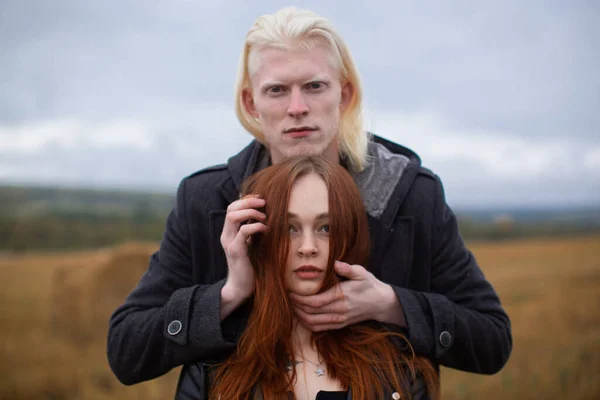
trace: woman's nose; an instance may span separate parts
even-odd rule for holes
[[[309,255],[315,255],[318,251],[318,249],[316,245],[316,241],[313,234],[309,233],[304,235],[303,234],[302,241],[298,250],[301,254],[306,256]]]

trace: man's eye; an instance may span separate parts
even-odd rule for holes
[[[323,86],[324,85],[320,82],[312,82],[307,86],[312,90],[317,90],[322,88]]]
[[[280,86],[273,86],[268,89],[268,93],[273,94],[279,94],[283,92],[283,88]]]

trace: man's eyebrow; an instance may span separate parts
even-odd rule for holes
[[[316,76],[306,80],[306,82],[322,81],[326,82],[330,82],[331,80],[331,78],[329,76],[325,75],[319,75],[321,76]]]
[[[304,84],[310,83],[313,82],[319,82],[319,81],[328,83],[332,80],[330,76],[324,75],[317,75],[319,76],[314,76],[303,80]],[[284,82],[276,80],[269,80],[260,84],[260,86],[259,86],[261,90],[275,86],[283,86],[287,85]]]
[[[263,90],[266,88],[272,87],[275,86],[279,86],[284,85],[284,83],[280,81],[276,81],[272,80],[273,81],[266,81],[262,83],[261,82],[260,89]]]

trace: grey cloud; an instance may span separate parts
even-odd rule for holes
[[[598,6],[588,2],[572,2],[567,6],[558,2],[382,2],[367,4],[358,1],[347,3],[346,7],[307,1],[300,3],[331,18],[347,38],[364,78],[366,96],[371,107],[383,110],[407,112],[434,109],[449,116],[457,128],[485,128],[531,136],[558,135],[595,136],[600,126],[600,118],[595,110],[600,106],[600,53],[594,43],[600,35],[600,27],[594,22],[600,15]],[[238,56],[246,30],[257,15],[278,9],[283,3],[272,1],[249,5],[242,1],[225,4],[218,2],[128,0],[116,3],[71,0],[18,2],[10,0],[4,3],[1,24],[4,28],[0,45],[3,51],[0,81],[0,119],[10,122],[73,114],[89,117],[116,116],[151,113],[198,101],[215,101],[230,104]]]
[[[14,182],[79,185],[86,187],[129,187],[137,189],[172,191],[183,177],[207,166],[226,162],[228,158],[248,144],[251,138],[248,134],[240,131],[232,135],[208,134],[200,135],[196,132],[183,129],[172,129],[156,132],[156,146],[146,150],[136,149],[126,146],[106,148],[80,147],[75,150],[54,144],[46,145],[42,151],[28,154],[8,154],[0,152],[0,176],[6,171],[12,171],[12,176],[2,180]]]
[[[128,0],[109,2],[87,0],[4,0],[0,6],[0,126],[9,127],[40,121],[69,118],[101,123],[106,120],[130,119],[151,120],[161,151],[77,149],[76,153],[49,146],[42,155],[0,154],[0,166],[15,172],[13,179],[51,179],[79,182],[96,181],[106,185],[174,185],[185,174],[212,163],[222,162],[248,142],[249,136],[243,132],[231,112],[221,124],[202,121],[208,109],[233,108],[233,88],[238,59],[245,33],[255,18],[287,4],[279,1],[244,1]],[[298,6],[310,8],[332,19],[349,43],[362,76],[368,108],[384,112],[412,114],[430,112],[444,116],[448,129],[532,137],[543,141],[553,136],[570,136],[595,146],[600,128],[600,51],[598,47],[600,7],[597,2],[521,1],[452,2],[442,1],[348,1],[343,5],[313,0],[297,2]],[[573,172],[574,178],[539,183],[546,198],[576,196],[598,198],[598,187],[586,185],[589,178]],[[475,167],[432,164],[446,172],[450,196],[465,202],[484,190],[461,175]],[[503,189],[523,183],[494,181],[481,174],[486,199],[510,199]],[[100,170],[95,166],[109,160],[113,161]],[[35,173],[44,170],[46,178]]]
[[[562,7],[551,3],[479,2],[470,4],[470,8],[454,8],[454,1],[445,8],[436,7],[436,12],[426,12],[426,6],[415,12],[403,13],[404,5],[400,4],[381,16],[377,37],[389,39],[379,41],[359,31],[351,33],[356,41],[369,101],[374,108],[393,110],[414,111],[434,109],[448,115],[458,128],[486,128],[502,131],[511,131],[527,136],[562,135],[566,134],[592,136],[597,134],[600,123],[596,110],[600,104],[600,77],[596,72],[600,66],[600,54],[592,38],[600,36],[600,28],[591,22],[600,15],[595,5]]]

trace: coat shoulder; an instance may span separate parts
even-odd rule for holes
[[[198,194],[198,192],[206,193],[207,192],[214,192],[214,189],[222,185],[224,181],[230,178],[230,174],[226,164],[220,164],[218,165],[214,165],[194,172],[183,178],[181,185],[185,186],[185,190],[187,194]]]
[[[416,202],[419,204],[427,203],[425,204],[434,203],[442,186],[439,176],[429,169],[418,165],[414,179],[408,192],[405,201],[412,202]]]
[[[197,171],[183,178],[180,183],[177,193],[178,202],[180,205],[185,204],[185,208],[201,209],[203,210],[222,209],[232,200],[228,190],[223,189],[232,186],[230,173],[226,164],[221,164],[208,167]]]
[[[436,181],[439,179],[437,175],[431,170],[425,167],[421,166],[419,166],[417,171],[417,175],[422,177],[425,178]]]
[[[228,170],[227,164],[219,164],[215,165],[212,165],[194,172],[185,177],[183,181],[192,182],[196,182],[200,183],[210,181],[216,179],[221,179],[229,175]]]

